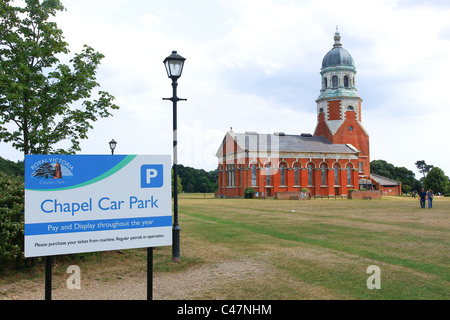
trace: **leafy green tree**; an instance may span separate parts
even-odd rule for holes
[[[419,181],[415,179],[415,174],[410,170],[404,167],[397,167],[389,163],[384,160],[373,160],[370,164],[372,173],[376,174],[398,181],[402,182],[402,191],[406,193],[410,192],[413,189],[420,190],[421,185]]]
[[[419,171],[419,172],[423,174],[423,177],[425,177],[430,171],[433,167],[433,165],[427,165],[425,161],[423,160],[419,160],[421,161],[417,161],[415,164]]]
[[[0,171],[0,265],[12,262],[21,262],[24,258],[23,254],[24,246],[24,219],[23,215],[24,209],[24,184],[23,177],[17,176],[8,176]]]
[[[201,175],[197,181],[197,191],[198,189],[200,193],[201,192],[205,193],[212,189],[211,184],[206,175]]]
[[[99,86],[96,80],[96,71],[104,55],[85,45],[81,53],[75,54],[70,61],[71,66],[60,63],[59,58],[69,53],[68,45],[64,40],[63,33],[51,19],[57,12],[65,9],[59,0],[27,0],[20,6],[11,0],[1,0],[0,5],[0,141],[11,143],[15,148],[24,152],[24,154],[73,153],[80,150],[80,139],[87,139],[87,133],[97,119],[111,116],[110,109],[119,109],[113,103],[114,97],[105,91],[100,91],[91,99],[92,91]],[[60,148],[54,146],[58,143],[65,140],[70,142],[70,147]]]
[[[435,193],[445,193],[446,191],[447,186],[449,182],[449,179],[445,174],[443,170],[437,167],[433,167],[427,175],[424,180],[424,187],[427,189],[431,189]]]
[[[372,173],[377,174],[383,176],[387,178],[394,179],[394,173],[395,169],[394,165],[393,165],[389,163],[384,160],[374,160],[370,162],[370,169]]]
[[[2,172],[11,175],[24,175],[24,162],[22,161],[17,161],[19,162],[15,163],[12,161],[4,159],[0,156],[0,172]]]
[[[395,167],[394,176],[394,180],[399,180],[402,184],[402,189],[404,193],[408,193],[414,188],[420,187],[420,186],[419,182],[415,179],[415,173],[410,170],[404,167]]]
[[[447,183],[444,193],[445,196],[450,196],[450,179]]]
[[[218,173],[217,169],[212,171],[207,172],[202,169],[196,169],[188,166],[178,165],[178,173],[181,178],[184,192],[200,192],[198,193],[209,192],[207,193],[213,192],[217,190],[218,184]]]

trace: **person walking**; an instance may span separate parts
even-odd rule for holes
[[[428,204],[428,208],[431,209],[432,207],[432,203],[434,195],[433,191],[430,188],[427,193]]]
[[[419,193],[418,192],[420,204],[421,208],[425,208],[425,204],[426,198],[427,193],[425,191],[423,187]]]

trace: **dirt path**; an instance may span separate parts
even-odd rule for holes
[[[183,272],[167,274],[159,273],[154,275],[153,296],[154,300],[171,300],[204,298],[204,292],[214,292],[213,288],[225,283],[259,276],[266,271],[267,266],[263,266],[249,259],[234,261],[228,261],[218,264],[208,264]],[[146,271],[138,271],[125,275],[106,277],[104,273],[98,272],[89,274],[87,279],[83,280],[83,273],[80,290],[69,290],[66,284],[67,278],[71,275],[63,276],[53,276],[53,284],[52,299],[58,300],[146,300]],[[44,296],[44,278],[29,280],[23,280],[10,284],[0,286],[0,299],[7,300],[42,300]],[[206,297],[212,299],[221,299],[220,295]]]

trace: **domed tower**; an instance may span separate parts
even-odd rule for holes
[[[333,47],[323,58],[321,71],[322,81],[320,95],[316,101],[317,105],[318,121],[314,135],[325,137],[334,144],[350,144],[360,151],[359,156],[359,167],[360,177],[368,179],[370,172],[369,141],[369,135],[362,125],[361,106],[362,99],[358,95],[355,85],[355,79],[356,71],[353,59],[349,52],[342,47],[340,33],[336,28]]]

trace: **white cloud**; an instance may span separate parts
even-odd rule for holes
[[[98,73],[98,79],[104,89],[115,95],[121,109],[114,112],[114,118],[103,119],[95,124],[89,139],[82,143],[83,153],[109,152],[107,142],[112,138],[119,142],[117,153],[171,153],[172,112],[171,103],[160,98],[171,96],[170,80],[166,76],[162,61],[174,49],[188,59],[178,88],[179,96],[189,101],[179,103],[178,112],[180,163],[212,170],[216,164],[215,153],[226,131],[232,126],[235,131],[255,130],[261,132],[283,131],[287,133],[313,132],[316,120],[316,100],[320,89],[320,69],[323,56],[332,48],[335,26],[339,25],[343,46],[352,54],[358,71],[356,85],[363,102],[363,120],[371,138],[372,159],[384,159],[413,171],[415,161],[422,160],[441,168],[450,176],[449,151],[442,147],[442,139],[450,137],[445,120],[450,117],[445,96],[450,65],[450,8],[437,2],[380,0],[376,1],[343,0],[338,2],[329,0],[302,1],[236,0],[186,2],[178,0],[159,1],[79,0],[66,2],[67,11],[58,15],[58,22],[73,52],[79,52],[84,42],[106,55]],[[0,154],[15,160],[21,155],[0,143]]]
[[[160,25],[162,24],[162,20],[154,14],[148,13],[149,14],[144,14],[144,15],[140,17],[140,21],[142,22],[144,26],[155,26]]]

